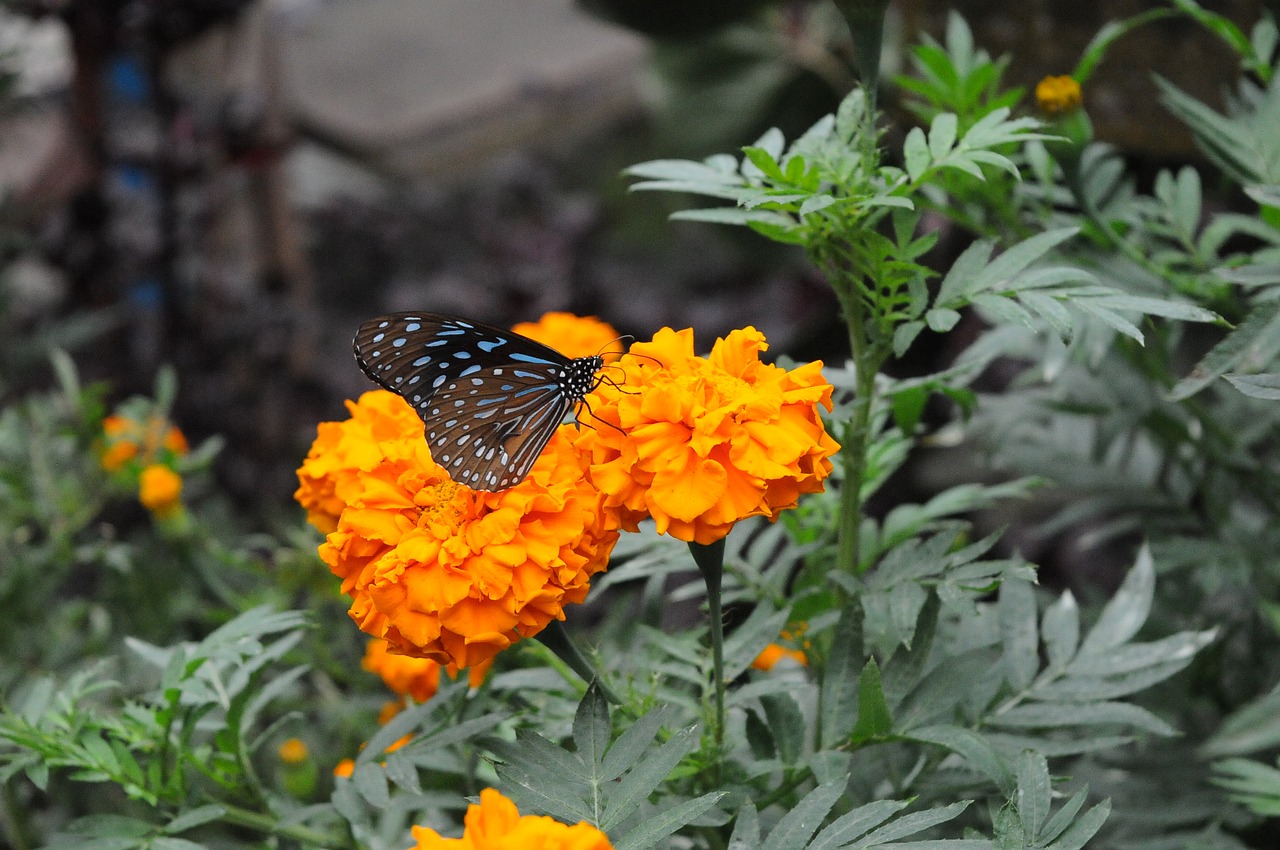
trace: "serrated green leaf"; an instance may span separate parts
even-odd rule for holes
[[[1005,794],[1011,793],[1015,786],[1013,772],[998,751],[983,737],[977,733],[960,727],[939,725],[915,728],[908,733],[910,738],[942,746],[960,755],[976,769],[993,781]]]
[[[859,700],[858,718],[851,735],[852,743],[859,743],[889,734],[893,726],[893,720],[885,698],[879,670],[874,658],[870,658],[863,668],[859,678]]]
[[[807,850],[832,850],[850,845],[871,830],[882,824],[904,808],[910,805],[909,801],[882,800],[869,803],[859,807],[841,816],[820,831]]]
[[[227,811],[223,806],[215,804],[209,804],[189,810],[176,817],[163,827],[163,831],[169,834],[177,834],[215,820],[222,817]]]
[[[1051,807],[1052,787],[1049,775],[1047,761],[1043,754],[1028,750],[1022,753],[1017,764],[1017,788],[1015,800],[1024,831],[1024,842],[1028,845],[1034,844],[1038,838],[1040,830],[1048,816]]]
[[[855,600],[842,610],[833,635],[830,653],[823,671],[820,688],[821,712],[819,727],[821,747],[830,748],[847,741],[855,722],[856,688],[858,664],[863,663],[862,620],[863,612]]]
[[[1181,380],[1170,393],[1170,400],[1182,400],[1200,391],[1218,378],[1242,365],[1245,372],[1263,368],[1280,355],[1280,301],[1258,304],[1243,321],[1204,356],[1187,377]]]
[[[819,785],[807,794],[783,816],[766,839],[761,850],[805,850],[809,841],[843,794],[848,784],[846,778]]]
[[[1280,400],[1280,373],[1265,373],[1261,374],[1245,375],[1228,374],[1224,376],[1229,383],[1243,394],[1250,397],[1270,401]]]
[[[1034,679],[1039,665],[1036,620],[1036,605],[1034,591],[1030,583],[1015,578],[1003,582],[1000,588],[997,607],[1001,632],[1003,649],[1002,663],[1006,679],[1015,691],[1025,690]]]
[[[857,846],[871,847],[890,843],[900,838],[904,838],[955,818],[970,805],[970,801],[962,801],[943,807],[938,807],[924,811],[906,815],[864,836]]]
[[[1170,736],[1176,734],[1176,730],[1147,710],[1135,705],[1119,702],[1090,702],[1086,703],[1030,703],[1015,706],[990,718],[990,722],[995,726],[1018,728],[1061,728],[1079,726],[1115,725],[1133,727],[1159,735]]]
[[[1079,609],[1070,591],[1065,591],[1045,612],[1041,630],[1050,669],[1064,668],[1075,655],[1079,642]]]
[[[685,755],[694,749],[697,743],[698,728],[694,725],[675,734],[625,774],[617,785],[606,798],[604,812],[598,825],[607,832],[615,828],[635,812],[648,796],[671,772]]]
[[[1061,838],[1050,845],[1046,850],[1081,850],[1087,842],[1091,840],[1105,822],[1110,812],[1110,801],[1106,800],[1093,807],[1069,827],[1063,834]]]
[[[806,733],[803,714],[795,700],[789,692],[761,695],[760,701],[765,713],[768,728],[774,744],[775,751],[782,764],[789,766],[795,765],[802,751]]]
[[[658,707],[648,712],[630,724],[614,743],[609,747],[598,772],[598,782],[610,782],[617,778],[639,760],[646,748],[653,742],[669,713],[665,707]]]
[[[735,820],[734,828],[729,840],[726,850],[757,850],[760,846],[760,829],[758,812],[752,801],[748,799],[739,810]]]
[[[390,795],[386,777],[381,765],[374,763],[357,764],[351,776],[352,781],[356,789],[369,804],[379,809],[386,808],[390,802]]]
[[[928,137],[928,150],[934,160],[940,160],[950,152],[956,141],[957,137],[958,118],[954,113],[944,112],[936,115],[931,124]]]
[[[1088,786],[1086,785],[1074,794],[1070,800],[1057,812],[1052,817],[1037,837],[1040,842],[1047,843],[1056,840],[1071,824],[1087,799],[1088,795]]]
[[[1104,653],[1129,641],[1138,631],[1145,622],[1149,613],[1154,593],[1155,573],[1149,548],[1144,545],[1138,553],[1134,566],[1112,598],[1104,607],[1098,621],[1085,638],[1078,653],[1080,658]]]
[[[612,733],[607,703],[597,683],[593,681],[589,686],[576,711],[573,727],[573,737],[578,757],[587,768],[596,768],[601,764],[609,745]]]
[[[646,818],[632,831],[612,842],[614,850],[643,850],[654,846],[660,841],[710,810],[722,799],[726,796],[726,792],[718,791],[709,793],[664,810]]]

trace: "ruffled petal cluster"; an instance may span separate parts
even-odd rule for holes
[[[822,362],[807,363],[789,371],[759,360],[767,346],[763,334],[751,327],[734,331],[716,342],[708,359],[695,356],[692,330],[662,329],[651,342],[635,344],[588,399],[593,427],[580,430],[575,443],[589,458],[589,473],[626,530],[634,530],[640,520],[652,516],[659,532],[707,545],[724,537],[738,520],[759,515],[775,520],[780,511],[793,507],[801,494],[821,491],[839,445],[825,431],[819,410],[831,410],[832,387],[821,375]]]
[[[586,821],[570,826],[546,816],[520,815],[514,803],[494,789],[483,789],[478,804],[469,806],[464,818],[464,832],[462,838],[444,838],[431,828],[413,826],[412,835],[417,843],[408,850],[612,850],[612,845],[606,834]]]
[[[390,689],[399,695],[410,697],[419,703],[428,701],[438,690],[441,671],[441,665],[434,660],[389,653],[387,640],[374,639],[369,641],[362,663],[364,669],[379,676]]]
[[[322,494],[332,502],[321,510],[334,517],[334,529],[320,547],[320,556],[342,580],[342,591],[352,597],[351,616],[367,634],[386,639],[392,652],[467,668],[482,664],[516,640],[537,634],[553,619],[563,619],[563,606],[584,600],[591,576],[604,568],[618,535],[613,519],[603,509],[603,497],[585,476],[581,459],[563,430],[552,438],[524,482],[500,493],[477,492],[453,482],[431,458],[420,424],[408,404],[390,392],[368,393],[350,408],[357,424],[325,423],[300,473],[299,502],[320,506]]]
[[[547,312],[536,322],[518,323],[511,330],[551,347],[568,357],[575,358],[602,355],[609,361],[615,359],[623,350],[620,335],[611,325],[594,317],[582,317],[566,312]]]
[[[385,458],[378,446],[387,441],[415,438],[421,443],[425,427],[411,407],[395,394],[384,390],[365,392],[356,402],[345,402],[351,418],[338,422],[326,422],[319,425],[316,439],[298,471],[299,487],[293,496],[307,512],[309,522],[323,533],[333,532],[348,498],[358,491],[357,472],[368,470]]]

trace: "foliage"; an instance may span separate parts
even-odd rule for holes
[[[502,651],[483,683],[441,680],[435,696],[372,723],[382,694],[357,673],[356,631],[343,622],[310,536],[247,536],[230,522],[207,472],[216,444],[172,460],[185,482],[183,520],[148,513],[103,459],[104,389],[82,387],[65,357],[54,356],[61,389],[10,404],[0,415],[0,529],[5,545],[0,779],[5,782],[5,836],[12,846],[132,848],[260,847],[406,848],[414,823],[457,835],[468,797],[495,786],[525,813],[596,824],[618,848],[1039,850],[1275,847],[1280,806],[1280,570],[1280,466],[1275,439],[1280,391],[1280,180],[1276,176],[1275,22],[1267,16],[1249,34],[1190,0],[1171,0],[1168,7],[1104,28],[1078,65],[1077,82],[1133,28],[1175,13],[1210,29],[1239,53],[1243,79],[1225,117],[1165,84],[1164,102],[1190,129],[1219,173],[1210,181],[1193,166],[1162,172],[1145,193],[1117,152],[1093,141],[1083,113],[1041,121],[1016,112],[1020,98],[957,15],[942,42],[917,48],[914,74],[896,81],[921,121],[890,150],[871,99],[859,89],[794,141],[772,130],[735,155],[634,165],[635,187],[711,199],[677,219],[740,226],[803,251],[834,288],[848,333],[851,361],[823,370],[835,393],[827,427],[843,446],[825,492],[807,495],[776,524],[743,519],[726,539],[686,545],[643,525],[622,537],[591,593],[600,622],[588,632],[576,617]],[[1037,568],[1018,549],[1050,551],[1046,543],[1120,565],[1099,584]],[[959,471],[918,503],[895,497],[890,483],[926,452]],[[934,374],[889,378],[890,361],[944,338],[971,342]],[[115,408],[135,421],[166,421],[175,385],[164,377],[153,395]],[[1203,185],[1221,180],[1240,190],[1229,211],[1207,202]],[[767,669],[761,652],[780,641],[801,654]],[[300,762],[275,753],[289,733],[307,744]],[[964,244],[944,258],[938,223]],[[925,415],[932,399],[952,415]]]

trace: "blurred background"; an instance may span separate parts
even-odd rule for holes
[[[755,325],[768,335],[775,353],[843,361],[834,300],[801,256],[743,233],[665,221],[681,199],[629,194],[621,169],[642,160],[733,152],[773,125],[792,137],[833,107],[854,82],[851,38],[832,6],[815,0],[93,0],[6,0],[0,11],[0,399],[49,384],[48,349],[70,351],[86,379],[109,381],[113,398],[148,391],[161,364],[174,364],[181,384],[174,418],[193,439],[225,435],[217,477],[249,513],[266,519],[292,509],[293,473],[321,421],[344,416],[342,401],[371,387],[351,358],[350,339],[359,321],[395,309],[425,309],[510,325],[554,309],[594,314],[643,339],[661,326],[694,327],[703,349],[728,328]],[[965,15],[981,48],[1009,58],[1006,81],[1029,88],[1043,75],[1070,73],[1086,43],[1104,23],[1160,4],[1138,0],[893,0],[883,78],[890,151],[910,119],[895,95],[893,76],[910,71],[905,50],[926,32],[941,40],[950,9]],[[1175,17],[1129,34],[1095,76],[1085,98],[1099,138],[1120,147],[1143,175],[1174,162],[1197,161],[1190,138],[1175,131],[1154,97],[1151,70],[1216,106],[1236,73],[1231,56],[1202,29]],[[1262,0],[1217,0],[1213,9],[1251,26]],[[903,372],[937,369],[952,353],[919,346]],[[964,245],[963,233],[936,248],[939,266]]]

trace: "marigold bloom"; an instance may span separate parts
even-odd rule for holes
[[[189,447],[186,438],[179,429],[160,417],[151,417],[144,422],[122,415],[112,415],[105,418],[102,423],[103,437],[99,455],[101,465],[107,472],[117,472],[135,458],[144,465],[173,459],[188,453]]]
[[[535,323],[526,322],[515,325],[512,330],[550,347],[571,358],[585,357],[600,354],[604,356],[607,362],[616,359],[623,349],[619,334],[611,325],[594,317],[582,317],[566,312],[547,312]]]
[[[502,492],[477,492],[456,483],[432,460],[418,424],[412,436],[378,441],[362,428],[349,428],[341,441],[315,446],[309,460],[324,465],[329,451],[342,453],[334,492],[343,504],[336,528],[320,547],[320,556],[343,581],[342,591],[352,597],[351,616],[366,633],[387,639],[392,651],[461,667],[479,666],[516,640],[539,633],[551,619],[563,619],[563,605],[585,599],[591,575],[603,569],[619,533],[602,507],[603,497],[584,475],[582,461],[563,431],[553,436],[524,482]],[[407,404],[388,393],[394,399],[412,414]]]
[[[354,759],[348,758],[344,758],[337,763],[333,770],[334,776],[338,777],[349,778],[353,774],[355,765]]]
[[[380,639],[374,639],[369,641],[362,664],[364,669],[381,677],[385,684],[393,691],[404,696],[408,696],[420,703],[428,700],[437,692],[442,666],[434,660],[389,653],[387,641]]]
[[[394,393],[384,390],[373,390],[362,394],[358,400],[345,402],[351,418],[338,422],[319,423],[315,441],[297,473],[300,485],[294,496],[306,511],[311,524],[326,535],[336,529],[338,517],[346,503],[343,496],[358,492],[357,472],[369,470],[385,458],[378,445],[385,441],[408,439],[424,440],[424,425],[410,405]]]
[[[635,530],[639,521],[652,516],[660,533],[706,545],[723,538],[737,521],[758,514],[774,520],[781,511],[794,506],[801,494],[821,491],[839,445],[826,433],[818,408],[831,409],[832,386],[821,376],[822,362],[807,363],[790,371],[759,361],[767,345],[760,331],[746,327],[716,342],[708,359],[694,356],[692,331],[660,330],[649,343],[638,343],[617,362],[626,378],[604,382],[586,399],[601,425],[578,433],[575,445],[590,457],[589,474],[624,529]]]
[[[613,850],[607,835],[591,824],[584,822],[569,826],[546,816],[521,815],[514,804],[495,789],[483,789],[480,795],[480,803],[469,806],[464,819],[464,832],[462,838],[444,838],[430,828],[414,826],[411,833],[418,844],[408,850]]]
[[[154,464],[142,470],[139,480],[139,499],[143,506],[159,517],[171,516],[181,508],[182,477],[165,465]]]
[[[305,761],[309,754],[306,744],[300,738],[292,737],[282,742],[278,749],[277,753],[281,761],[287,764],[299,764]]]
[[[752,663],[753,668],[764,671],[769,671],[780,661],[784,658],[790,658],[802,666],[808,666],[807,657],[802,650],[788,648],[776,643],[771,643],[766,646]]]
[[[1080,105],[1082,98],[1081,86],[1072,76],[1060,75],[1044,77],[1036,86],[1034,95],[1037,106],[1044,114],[1051,116],[1059,116],[1074,110]]]

